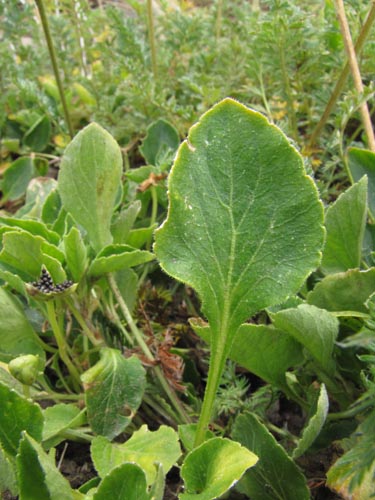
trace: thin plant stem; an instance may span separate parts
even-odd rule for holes
[[[322,116],[312,132],[308,145],[308,149],[312,149],[316,143],[319,136],[327,121],[339,97],[343,90],[345,84],[350,72],[350,66],[348,61],[344,67],[338,79]],[[375,0],[372,3],[370,10],[364,23],[355,45],[355,51],[358,57],[370,32],[375,19]]]
[[[216,27],[215,25],[216,31],[216,42],[220,39],[221,33],[222,21],[223,1],[224,0],[217,0],[217,4],[216,23]]]
[[[335,0],[336,13],[338,17],[346,51],[350,68],[354,82],[355,87],[358,93],[362,94],[364,89],[357,59],[345,11],[343,0]],[[370,115],[366,101],[359,107],[365,132],[367,136],[368,144],[370,150],[375,152],[375,138]]]
[[[60,76],[59,71],[56,54],[50,31],[45,9],[43,0],[35,0],[41,21],[52,65],[61,101],[63,109],[65,119],[68,129],[70,137],[73,138],[74,132],[66,100],[62,83]]]
[[[50,324],[56,340],[58,347],[59,354],[62,360],[66,366],[72,378],[75,389],[79,391],[81,384],[80,379],[80,375],[76,367],[71,360],[68,354],[68,347],[63,333],[61,330],[56,317],[56,312],[54,302],[51,300],[46,302],[48,320]]]
[[[151,52],[151,58],[152,70],[155,82],[156,82],[157,78],[157,65],[156,46],[154,26],[154,18],[152,0],[147,0],[147,12],[148,28],[149,40]]]
[[[108,281],[111,289],[128,324],[131,331],[144,354],[150,361],[153,365],[155,362],[155,358],[144,340],[142,334],[137,327],[116,283],[113,275],[109,272],[108,277]],[[154,366],[153,369],[156,376],[160,384],[183,422],[188,423],[191,421],[189,416],[188,416],[179,399],[165,378],[159,366]]]
[[[94,334],[90,329],[87,324],[80,312],[78,308],[76,308],[73,301],[70,297],[66,297],[65,300],[66,303],[71,312],[81,327],[83,331],[87,337],[93,345],[94,346],[98,346],[103,344],[103,342],[97,339],[96,338]]]

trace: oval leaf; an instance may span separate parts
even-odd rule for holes
[[[64,208],[71,214],[77,223],[83,226],[87,233],[94,250],[98,251],[113,241],[110,231],[110,224],[121,180],[122,168],[122,158],[120,148],[110,134],[94,122],[79,132],[67,148],[62,160],[58,181],[58,187]]]
[[[181,469],[181,475],[184,480],[186,493],[182,493],[179,497],[182,500],[211,500],[219,497],[231,488],[241,477],[247,469],[255,465],[258,459],[257,456],[236,442],[227,439],[219,438],[214,438],[207,441],[188,454]]]
[[[360,267],[362,252],[362,246],[365,230],[367,210],[367,177],[363,177],[360,181],[346,191],[328,208],[325,219],[325,223],[327,234],[322,260],[321,267],[324,273],[334,273]]]
[[[150,498],[147,492],[146,478],[143,470],[135,464],[129,463],[124,463],[110,472],[103,480],[100,484],[98,489],[94,495],[92,500],[106,500],[110,499],[123,500],[149,500]]]
[[[366,174],[368,178],[368,200],[369,208],[372,218],[375,219],[375,153],[371,151],[357,148],[348,148],[348,164],[351,175],[354,182],[359,181]]]
[[[81,376],[84,385],[88,419],[93,431],[111,439],[121,433],[131,421],[136,411],[141,403],[146,383],[145,371],[138,357],[125,358],[119,350],[107,348],[103,348],[100,353],[100,361]]]
[[[258,455],[259,459],[255,467],[247,471],[241,480],[239,486],[239,490],[253,500],[289,500],[293,498],[300,500],[310,500],[310,493],[303,475],[297,466],[264,425],[252,414],[247,413],[237,418],[234,426],[232,435],[234,439]]]
[[[42,411],[39,405],[23,398],[15,391],[0,383],[0,399],[1,403],[0,422],[0,442],[4,450],[11,456],[16,456],[19,444],[23,431],[27,431],[31,436],[38,440],[41,440],[44,421]]]
[[[155,480],[157,476],[157,469],[155,465],[157,463],[161,464],[165,473],[166,474],[179,458],[181,454],[181,450],[178,441],[178,434],[170,427],[162,426],[156,431],[150,431],[145,424],[140,429],[134,432],[129,440],[122,444],[115,443],[111,443],[105,438],[101,436],[94,438],[91,447],[91,454],[96,469],[101,477],[105,477],[111,470],[125,462],[133,462],[139,465],[144,471],[146,475],[146,480],[148,485],[152,484]]]
[[[318,265],[324,236],[322,207],[312,180],[305,174],[301,157],[278,128],[268,122],[265,117],[230,99],[226,99],[206,113],[190,131],[188,138],[180,147],[169,180],[169,211],[167,220],[156,233],[155,251],[163,269],[175,278],[192,286],[200,295],[204,312],[209,321],[213,338],[221,337],[220,342],[226,343],[223,331],[235,333],[239,325],[260,309],[279,303],[300,287],[307,276]]]

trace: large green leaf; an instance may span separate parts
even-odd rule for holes
[[[135,464],[131,463],[124,463],[110,472],[103,480],[100,484],[97,490],[93,496],[93,500],[107,500],[111,499],[122,500],[150,500],[150,497],[147,491],[146,479],[143,470]]]
[[[131,421],[136,411],[141,403],[146,383],[145,371],[138,357],[125,358],[121,352],[115,349],[103,348],[100,352],[100,360],[81,377],[84,384],[88,418],[90,424],[93,431],[111,439],[121,433]]]
[[[369,209],[373,219],[375,220],[375,153],[371,151],[357,148],[349,148],[348,153],[348,164],[351,176],[354,182],[359,181],[366,174],[368,178],[368,201]]]
[[[64,478],[55,465],[52,457],[46,454],[41,445],[25,433],[20,444],[20,448],[17,461],[20,495],[20,500],[72,500],[77,498],[70,486],[68,481]]]
[[[188,454],[184,461],[181,471],[181,475],[184,480],[186,492],[179,495],[180,500],[210,500],[218,498],[231,488],[241,477],[247,469],[255,465],[257,461],[257,456],[238,443],[228,439],[218,438],[214,438],[207,441]]]
[[[0,422],[0,442],[3,449],[11,456],[16,456],[22,432],[26,431],[37,440],[41,440],[43,425],[43,418],[42,411],[39,405],[23,398],[15,391],[0,383],[0,399],[1,403]]]
[[[282,447],[277,442],[273,436],[263,424],[252,414],[248,413],[237,417],[232,434],[233,438],[258,456],[259,460],[253,468],[249,469],[241,480],[239,486],[240,491],[244,493],[253,500],[292,500],[290,499],[306,500],[310,500],[310,493],[303,475],[297,466]]]
[[[0,288],[0,360],[8,362],[12,359],[20,355],[27,354],[34,354],[39,355],[41,359],[44,359],[44,352],[40,344],[38,337],[25,315],[22,308],[16,300],[4,288]]]
[[[328,209],[326,215],[325,222],[327,233],[321,266],[324,273],[334,273],[348,270],[354,268],[359,268],[361,260],[363,240],[365,229],[367,210],[367,177],[363,177],[360,181],[343,193]]]
[[[337,318],[327,311],[308,304],[303,304],[295,308],[282,310],[272,316],[272,321],[277,328],[286,332],[293,337],[306,348],[309,353],[326,373],[333,375],[335,368],[335,364],[332,355],[335,342],[339,328],[339,323]]]
[[[112,443],[107,439],[101,436],[94,438],[91,447],[91,454],[96,469],[101,477],[105,477],[111,470],[125,462],[133,462],[140,466],[145,472],[148,486],[153,483],[157,475],[156,463],[162,464],[163,469],[166,474],[176,462],[182,453],[178,441],[178,434],[170,427],[164,426],[160,426],[158,430],[152,432],[148,430],[147,426],[143,425],[140,429],[134,432],[129,440],[122,444],[116,443]]]
[[[287,389],[287,384],[285,376],[285,372],[291,367],[297,365],[303,361],[302,349],[300,344],[285,332],[270,325],[265,325],[243,324],[240,327],[234,340],[228,357],[265,381],[281,389]],[[190,320],[190,323],[196,333],[209,343],[210,339],[210,330],[208,325],[201,322]]]
[[[152,253],[144,250],[140,250],[131,246],[123,244],[121,245],[110,245],[102,249],[92,263],[89,269],[89,275],[95,277],[101,276],[108,273],[139,265],[153,260],[155,257]]]
[[[169,209],[168,218],[156,233],[155,251],[163,269],[172,276],[192,286],[199,294],[204,312],[209,321],[214,343],[228,344],[225,337],[232,338],[240,324],[258,310],[280,302],[300,287],[307,276],[319,263],[324,236],[322,207],[312,180],[305,174],[301,157],[278,128],[268,122],[265,117],[230,99],[225,99],[204,115],[198,124],[190,130],[188,138],[180,147],[169,180]]]
[[[365,304],[370,295],[375,291],[375,267],[365,271],[361,271],[356,269],[327,276],[308,294],[307,299],[308,303],[329,311],[357,311],[367,313],[368,309]]]
[[[98,251],[113,241],[110,231],[110,224],[119,188],[121,184],[122,160],[120,148],[110,134],[94,122],[79,132],[67,148],[62,161],[58,181],[58,188],[64,208],[71,214],[77,223],[83,226],[87,233],[94,250]]]

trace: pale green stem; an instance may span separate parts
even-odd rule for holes
[[[119,316],[113,304],[112,295],[110,295],[110,299],[108,304],[106,304],[106,310],[108,317],[118,328],[124,336],[130,346],[134,346],[134,340],[130,335],[129,333],[123,325]]]
[[[68,369],[71,376],[76,390],[79,390],[81,385],[80,379],[80,375],[77,369],[69,357],[68,352],[68,347],[64,335],[59,326],[58,322],[56,318],[56,312],[54,303],[52,300],[46,302],[48,320],[50,324],[56,340],[58,346],[59,354],[62,360]]]
[[[335,0],[336,11],[339,20],[345,47],[355,87],[358,93],[361,94],[364,90],[358,63],[349,28],[348,22],[346,16],[343,0]],[[367,137],[369,149],[375,153],[375,138],[370,115],[366,101],[360,107],[360,111],[364,127]]]
[[[153,363],[155,363],[155,359],[149,348],[143,338],[142,334],[137,327],[116,283],[113,275],[109,272],[108,277],[108,281],[111,289],[118,303],[126,321],[138,344],[147,358]],[[159,366],[154,366],[153,369],[156,376],[160,384],[180,417],[184,423],[190,423],[190,418],[186,413],[180,401],[164,376]]]
[[[48,49],[59,93],[64,113],[65,119],[68,129],[70,137],[73,138],[74,132],[68,108],[61,79],[60,77],[58,65],[55,50],[52,39],[44,5],[43,0],[35,0],[39,13]]]
[[[149,40],[151,52],[151,57],[152,69],[154,77],[155,83],[157,79],[157,64],[156,49],[156,45],[154,27],[154,16],[153,11],[152,0],[147,0],[147,14],[148,24]]]
[[[103,345],[103,342],[97,339],[86,323],[86,322],[80,312],[75,306],[73,301],[70,297],[66,297],[65,300],[70,310],[77,321],[81,327],[83,331],[92,344],[95,346]]]
[[[334,107],[343,89],[350,72],[350,67],[348,61],[342,71],[328,102],[324,112],[318,123],[312,133],[308,145],[310,149],[314,146]],[[375,19],[375,1],[373,1],[371,8],[359,35],[355,47],[356,54],[359,55],[370,32]]]
[[[207,383],[197,428],[195,439],[194,447],[196,447],[203,443],[205,439],[205,435],[211,420],[217,391],[219,386],[221,377],[225,364],[226,358],[226,354],[224,346],[224,342],[215,352],[211,351],[211,352]]]
[[[22,385],[23,393],[26,399],[32,399],[31,396],[30,386],[25,384]]]

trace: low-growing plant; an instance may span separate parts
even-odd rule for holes
[[[168,181],[168,216],[156,233],[155,254],[151,253],[151,238],[165,199],[163,183],[179,138],[174,127],[163,121],[151,126],[141,148],[147,165],[138,170],[123,172],[121,150],[109,133],[94,123],[77,134],[64,153],[57,181],[37,179],[29,186],[27,203],[16,215],[1,215],[0,275],[1,347],[0,394],[4,403],[0,418],[0,488],[26,498],[150,498],[163,499],[167,472],[177,463],[185,487],[178,497],[184,500],[220,498],[233,486],[252,499],[310,497],[307,480],[298,465],[302,458],[339,440],[346,451],[328,474],[330,487],[345,494],[372,495],[374,461],[365,440],[355,437],[358,430],[371,438],[373,414],[373,296],[375,292],[373,258],[374,153],[353,148],[348,154],[348,170],[354,183],[325,212],[313,180],[305,173],[302,158],[286,136],[261,114],[227,98],[203,115],[179,148]],[[160,352],[178,355],[167,342],[159,349],[163,339],[141,330],[136,316],[137,289],[156,256],[165,272],[193,288],[202,302],[202,316],[189,322],[211,351],[208,378],[202,405],[196,416],[189,403],[200,394],[190,386],[179,397],[169,367],[163,364]],[[211,425],[217,392],[228,357],[299,406],[304,423],[299,431],[286,430],[268,421],[263,400],[269,397],[265,391],[240,410],[233,426]],[[75,491],[54,464],[55,446],[72,438],[91,443],[91,456],[98,476]],[[157,430],[150,430],[143,419],[141,404],[166,420]],[[353,457],[360,458],[357,470],[347,468]],[[37,401],[53,403],[43,410]]]

